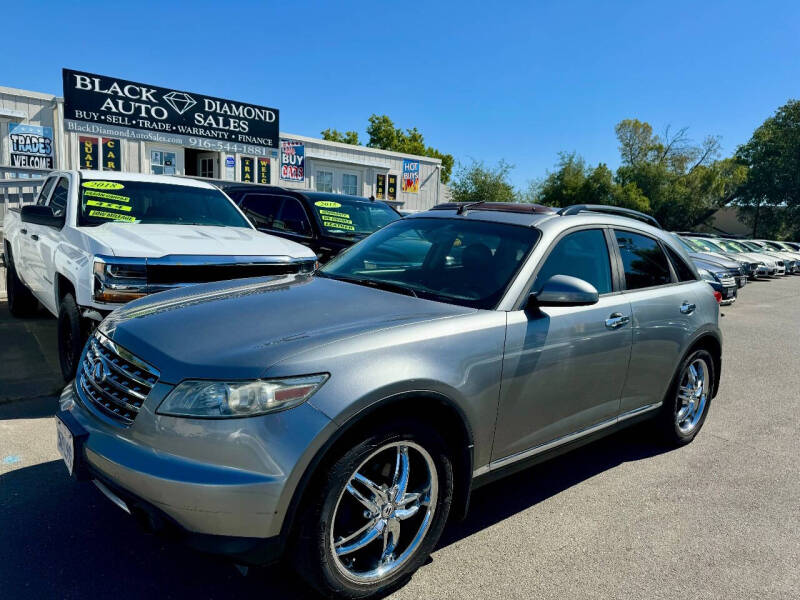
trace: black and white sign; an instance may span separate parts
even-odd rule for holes
[[[269,148],[277,148],[279,141],[279,113],[278,109],[244,103],[138,83],[120,79],[64,69],[63,73],[65,126],[68,131],[105,136],[120,136],[132,139],[172,143],[208,150],[246,153],[264,156]]]
[[[29,168],[54,169],[53,141],[53,128],[10,122],[8,124],[10,148],[11,166]]]

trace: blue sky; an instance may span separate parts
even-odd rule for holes
[[[613,124],[631,116],[650,122],[657,131],[686,126],[697,141],[709,134],[721,135],[724,153],[732,153],[766,117],[789,98],[800,96],[800,2],[602,2],[376,2],[201,2],[71,3],[40,0],[36,2],[10,2],[2,9],[3,37],[0,55],[0,85],[61,94],[61,67],[66,67],[280,108],[282,131],[314,136],[327,127],[364,131],[370,113],[387,113],[400,127],[418,126],[428,143],[466,162],[473,158],[493,163],[502,158],[515,165],[511,178],[519,187],[553,167],[559,151],[576,151],[592,163],[619,164]]]

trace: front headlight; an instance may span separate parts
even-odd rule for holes
[[[714,282],[716,281],[716,279],[712,273],[707,270],[702,268],[698,268],[698,272],[703,280]]]
[[[93,296],[96,301],[107,303],[124,303],[141,297],[147,294],[147,269],[145,259],[131,258],[121,259],[99,256],[93,262]]]
[[[183,417],[210,418],[222,418],[254,416],[292,408],[306,401],[328,378],[327,374],[269,380],[234,381],[230,382],[193,380],[184,381],[172,390],[156,411],[158,414]]]

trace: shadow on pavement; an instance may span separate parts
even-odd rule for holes
[[[137,599],[152,595],[159,598],[221,598],[225,597],[312,598],[303,583],[288,568],[276,566],[251,571],[249,576],[243,578],[231,564],[215,557],[199,554],[174,541],[144,533],[130,517],[104,498],[92,484],[72,482],[60,460],[9,472],[0,477],[0,578],[3,598],[114,598],[118,600]],[[623,432],[475,491],[467,520],[448,527],[439,546],[446,546],[524,510],[582,481],[624,462],[643,459],[662,451],[646,439],[646,433],[636,429]]]

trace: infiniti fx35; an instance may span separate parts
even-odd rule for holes
[[[165,292],[131,303],[107,317],[85,346],[77,379],[63,391],[56,422],[60,452],[75,478],[92,481],[109,499],[151,527],[178,529],[195,548],[228,554],[241,564],[263,563],[285,555],[310,585],[328,596],[359,598],[382,594],[402,583],[428,558],[449,518],[464,516],[471,490],[498,476],[645,419],[673,446],[691,442],[703,425],[721,373],[721,341],[716,300],[679,243],[640,213],[610,214],[602,207],[575,206],[558,211],[537,205],[475,204],[442,206],[392,223],[342,253],[314,275],[288,275],[216,283]]]

